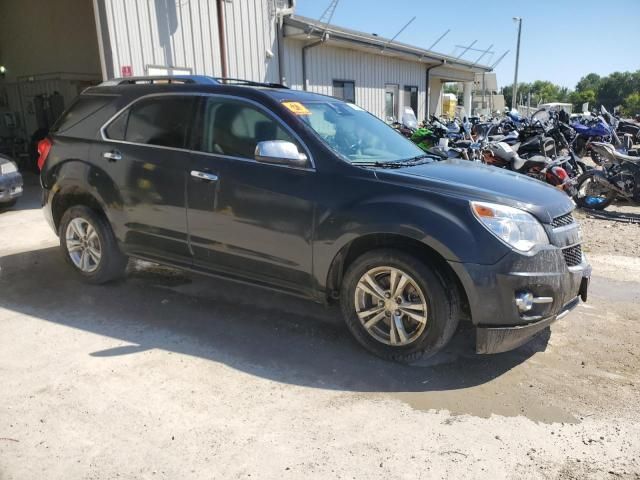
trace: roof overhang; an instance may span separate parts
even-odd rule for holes
[[[332,25],[325,25],[307,18],[298,16],[286,16],[284,20],[284,37],[305,41],[310,43],[323,39],[326,44],[339,47],[368,52],[373,54],[399,58],[407,61],[423,63],[427,66],[446,66],[446,68],[437,68],[445,75],[449,72],[459,71],[466,73],[479,73],[491,71],[491,67],[465,61],[410,45],[397,42],[392,42],[388,39]],[[450,81],[466,81],[467,75],[459,75],[453,74]]]

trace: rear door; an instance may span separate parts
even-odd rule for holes
[[[103,132],[106,141],[94,145],[93,158],[101,165],[115,184],[120,198],[111,199],[122,207],[111,211],[120,220],[116,222],[121,230],[119,237],[124,238],[126,251],[154,258],[165,258],[175,262],[190,263],[191,256],[188,244],[188,234],[186,212],[186,184],[190,159],[187,145],[197,100],[195,95],[164,94],[147,96],[135,102],[107,125]]]
[[[304,148],[289,128],[261,105],[238,98],[212,95],[204,97],[199,123],[194,132],[195,142],[190,175],[188,181],[188,219],[191,246],[194,253],[194,265],[280,286],[286,289],[306,291],[311,287],[312,263],[312,242],[314,218],[313,185],[315,171],[312,167],[303,169],[263,163],[253,160],[257,142],[269,140],[286,140],[297,144],[300,152]]]

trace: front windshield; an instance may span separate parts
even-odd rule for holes
[[[544,125],[545,124],[549,121],[550,117],[549,112],[545,109],[540,109],[532,115],[532,123],[534,123],[538,122]]]
[[[425,155],[422,150],[391,127],[356,105],[327,99],[326,101],[312,101],[300,102],[304,107],[293,112],[320,137],[329,147],[341,156],[352,163],[390,162],[411,159]]]

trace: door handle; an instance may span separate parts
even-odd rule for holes
[[[202,180],[210,182],[214,182],[218,180],[218,176],[214,174],[199,171],[193,170],[191,172],[191,176]]]
[[[117,161],[122,159],[122,157],[121,153],[115,150],[112,151],[104,152],[102,156],[112,162]]]

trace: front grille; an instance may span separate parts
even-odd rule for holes
[[[551,227],[555,229],[564,226],[574,223],[574,219],[571,213],[568,213],[561,216],[554,218],[551,224]]]
[[[576,246],[569,247],[562,250],[566,263],[568,267],[578,266],[582,261],[582,256],[581,245],[574,245]]]

